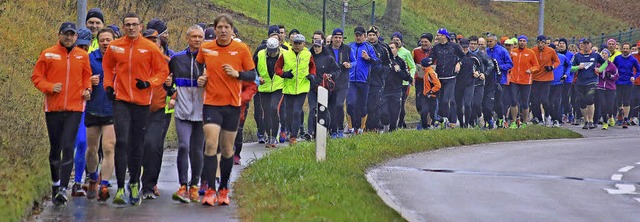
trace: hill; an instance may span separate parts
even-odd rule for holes
[[[48,153],[47,133],[42,108],[42,95],[34,88],[29,79],[39,52],[49,46],[55,44],[58,25],[64,21],[75,21],[76,1],[0,0],[0,38],[0,51],[5,53],[0,70],[0,117],[4,123],[0,135],[0,211],[0,217],[11,221],[20,219],[49,190]],[[533,4],[493,3],[489,6],[481,6],[477,0],[452,0],[440,1],[418,0],[404,0],[402,4],[401,22],[397,24],[382,24],[384,37],[397,30],[403,32],[410,49],[421,32],[433,32],[440,27],[446,27],[451,31],[467,35],[488,32],[509,35],[516,33],[523,33],[531,36],[535,35],[537,24],[537,6]],[[121,16],[128,11],[137,11],[145,22],[157,16],[168,21],[172,49],[180,50],[185,44],[184,33],[189,25],[199,22],[211,22],[217,13],[230,13],[238,20],[237,25],[242,39],[253,48],[265,37],[267,9],[265,0],[219,0],[213,1],[199,0],[172,1],[168,0],[125,1],[89,0],[89,7],[101,7],[105,13],[106,24],[121,24]],[[585,36],[616,32],[632,26],[638,27],[640,20],[635,19],[634,10],[640,8],[640,1],[626,0],[609,0],[605,2],[593,0],[564,0],[560,1],[547,1],[546,33],[552,36]],[[321,28],[322,0],[273,0],[272,5],[272,24],[285,24],[289,29],[295,28],[308,35]],[[351,41],[350,31],[357,25],[369,26],[372,1],[364,0],[352,1],[347,16],[347,35]],[[341,8],[339,0],[328,0],[327,9],[328,20],[327,31],[340,26]],[[386,7],[386,1],[376,1],[376,17],[378,22]],[[248,137],[255,137],[255,124],[250,117],[245,132]],[[417,114],[410,111],[408,120],[416,120]],[[408,111],[415,110],[408,101]],[[170,133],[168,140],[175,140],[175,136]]]

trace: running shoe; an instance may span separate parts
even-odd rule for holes
[[[569,122],[569,120],[566,114],[563,114],[562,117],[562,122],[565,123]]]
[[[610,124],[603,124],[602,126],[602,130],[607,130],[609,125]]]
[[[258,133],[257,135],[258,139],[258,143],[260,144],[264,144],[265,142],[265,138],[263,134]]]
[[[553,124],[553,127],[561,127],[561,125],[559,121],[555,120]]]
[[[86,194],[87,198],[88,199],[92,199],[96,198],[98,189],[98,182],[94,180],[89,180],[89,182]]]
[[[270,147],[273,148],[277,148],[278,144],[278,141],[274,138],[276,137],[272,137],[272,139],[270,141]]]
[[[539,120],[537,117],[534,117],[534,119],[532,121],[533,124],[535,125],[539,124],[540,121]]]
[[[639,121],[638,117],[632,117],[634,118],[630,121],[630,125],[635,126],[636,124],[637,126]]]
[[[158,196],[154,195],[153,191],[145,189],[143,189],[142,194],[143,199],[147,200],[156,199],[157,197]]]
[[[622,123],[622,127],[623,129],[627,129],[629,125],[629,122],[627,121],[623,121]]]
[[[203,198],[202,199],[202,204],[205,205],[211,206],[215,206],[215,203],[218,202],[217,198],[216,191],[211,188],[208,188],[205,193]]]
[[[509,126],[510,129],[517,129],[518,127],[517,123],[514,121],[512,121]]]
[[[198,186],[194,185],[193,185],[189,187],[189,197],[190,201],[195,203],[200,201],[199,194],[199,190]]]
[[[495,121],[492,119],[491,118],[488,122],[488,128],[490,129],[494,129],[495,127]]]
[[[551,117],[552,116],[549,116],[547,117],[545,122],[546,126],[551,127],[552,127],[554,122],[553,121]]]
[[[218,205],[229,205],[230,203],[229,197],[228,196],[229,190],[228,188],[224,188],[220,190],[219,189],[218,196]]]
[[[339,130],[338,133],[337,137],[340,138],[345,138],[344,134],[344,130]]]
[[[575,116],[573,114],[569,114],[567,123],[574,123],[575,119]]]
[[[120,205],[124,205],[128,202],[126,202],[125,192],[124,188],[118,188],[116,195],[113,200],[113,204]]]
[[[234,165],[241,165],[240,159],[239,155],[235,155],[235,153],[233,157],[234,161]],[[271,145],[266,145],[269,146]]]
[[[200,196],[203,196],[204,195],[206,190],[208,189],[207,182],[204,180],[202,180],[201,183],[200,188],[198,192]]]
[[[135,184],[129,184],[129,189],[130,191],[129,198],[132,206],[133,205],[139,206],[141,204],[142,200],[140,197],[140,188],[138,183],[133,183]]]
[[[187,190],[187,186],[185,185],[181,185],[178,191],[177,191],[172,195],[172,199],[176,201],[179,201],[183,203],[189,203],[190,201],[190,195]]]
[[[336,132],[332,132],[331,135],[331,139],[336,139],[337,137],[337,133]]]
[[[287,135],[286,131],[282,130],[281,131],[279,137],[279,142],[281,143],[285,143],[287,139]]]
[[[99,189],[98,200],[100,202],[104,202],[110,198],[110,195],[108,190],[108,186],[106,185],[100,185]]]
[[[589,124],[585,122],[585,123],[582,128],[583,129],[589,129]]]
[[[289,140],[289,145],[294,145],[298,142],[297,141],[295,137],[291,137]]]
[[[597,127],[596,126],[594,122],[589,122],[589,129],[593,129]]]
[[[614,118],[612,117],[610,118],[609,119],[608,124],[610,127],[614,127],[616,124],[616,122]]]
[[[71,196],[77,197],[82,196],[86,196],[86,193],[83,188],[82,190],[82,185],[79,183],[74,183],[74,185],[72,187],[72,191]]]
[[[60,188],[53,198],[52,201],[55,206],[63,206],[67,204],[68,202],[67,194],[66,193],[66,189],[62,188]]]

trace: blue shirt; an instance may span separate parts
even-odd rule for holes
[[[578,70],[576,74],[577,76],[576,85],[588,85],[597,84],[598,80],[598,76],[596,75],[595,70],[597,68],[597,64],[602,64],[606,62],[599,54],[595,53],[587,54],[587,55],[580,53],[573,56],[572,66],[577,66],[583,64],[586,68]]]
[[[108,117],[113,115],[112,101],[108,98],[103,86],[104,78],[104,74],[102,66],[102,61],[103,55],[100,50],[95,50],[89,54],[90,63],[92,71],[92,75],[99,75],[100,80],[98,85],[92,85],[91,100],[87,101],[86,105],[85,112],[97,116],[104,117]]]
[[[496,45],[492,48],[487,48],[486,51],[489,56],[497,61],[501,73],[501,77],[500,84],[504,85],[508,84],[507,79],[508,72],[512,67],[513,69],[513,63],[509,52],[503,47],[499,45]]]
[[[616,85],[631,85],[633,84],[630,80],[631,77],[637,78],[640,71],[640,66],[636,58],[630,55],[626,59],[623,55],[619,55],[613,60],[614,65],[618,68],[619,76],[618,80],[616,81]],[[637,72],[634,77],[634,67]]]

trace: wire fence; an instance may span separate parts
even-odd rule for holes
[[[620,31],[607,34],[603,33],[599,35],[588,36],[576,37],[577,36],[570,37],[565,37],[570,44],[578,44],[581,38],[585,38],[590,39],[594,46],[599,46],[606,42],[609,39],[613,39],[620,43],[628,42],[632,45],[636,45],[636,42],[640,40],[640,30],[632,27],[627,30],[620,30]]]

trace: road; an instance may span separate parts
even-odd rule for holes
[[[634,184],[640,182],[640,127],[635,126],[625,130],[617,128],[604,131],[599,129],[584,130],[571,126],[567,127],[583,134],[585,138],[486,144],[451,148],[415,154],[391,160],[367,171],[367,179],[385,202],[409,221],[640,221],[640,193],[636,193]]]
[[[32,221],[116,221],[120,222],[127,221],[190,221],[239,221],[235,214],[237,206],[233,203],[233,193],[231,193],[232,200],[230,206],[205,207],[198,203],[183,204],[172,200],[171,196],[179,187],[178,181],[176,160],[177,156],[177,149],[164,151],[161,173],[158,182],[158,187],[162,195],[154,200],[144,200],[140,206],[134,206],[118,207],[111,204],[111,199],[105,203],[99,203],[95,200],[89,200],[84,197],[70,197],[72,201],[64,208],[54,207],[50,201],[45,201],[44,209],[42,213],[31,218]],[[252,143],[245,143],[241,154],[242,158],[242,165],[234,165],[232,172],[231,181],[234,181],[249,162],[264,155],[268,150],[262,144]],[[110,189],[112,199],[115,194],[115,186]],[[115,184],[115,175],[110,183]]]

